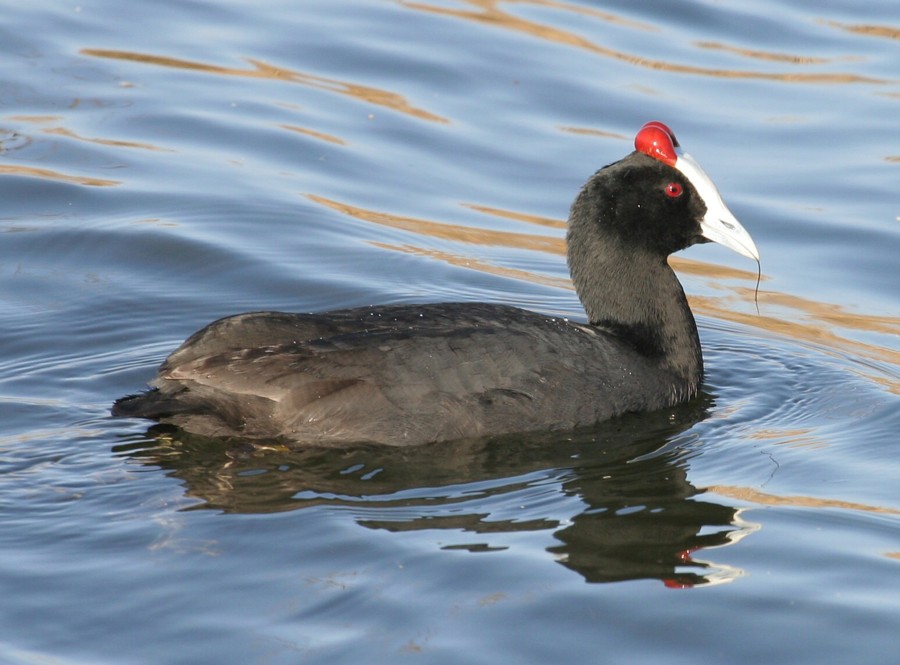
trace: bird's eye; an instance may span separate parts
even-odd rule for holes
[[[665,192],[669,197],[674,198],[680,197],[683,192],[683,188],[682,185],[676,182],[671,182],[665,186]]]

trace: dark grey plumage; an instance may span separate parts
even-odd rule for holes
[[[157,419],[202,435],[285,440],[295,445],[341,445],[360,441],[401,445],[538,430],[560,430],[589,425],[626,412],[653,410],[685,401],[697,395],[703,371],[697,328],[681,287],[666,259],[670,253],[704,240],[700,223],[707,209],[703,199],[682,173],[639,151],[593,175],[572,205],[567,236],[569,265],[575,286],[589,317],[586,325],[506,306],[470,303],[364,307],[316,314],[250,313],[217,320],[191,337],[164,361],[150,391],[116,401],[113,414]],[[664,190],[674,182],[684,191],[673,197]]]

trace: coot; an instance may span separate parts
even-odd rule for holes
[[[200,435],[286,441],[291,445],[341,445],[360,442],[405,445],[528,431],[566,430],[599,422],[624,413],[653,410],[685,402],[697,395],[704,370],[696,326],[682,288],[667,261],[668,255],[697,243],[715,241],[758,261],[755,243],[725,205],[711,180],[692,157],[682,151],[671,129],[659,122],[647,122],[636,135],[634,153],[594,173],[571,206],[567,236],[568,262],[574,285],[589,318],[585,325],[508,306],[477,303],[377,306],[307,314],[256,312],[223,318],[195,333],[164,361],[149,391],[117,400],[113,415],[154,419]]]

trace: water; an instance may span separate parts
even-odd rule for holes
[[[900,545],[896,449],[900,420],[898,133],[900,15],[892,2],[760,3],[417,2],[193,3],[96,1],[4,3],[0,37],[0,325],[4,331],[0,369],[0,663],[594,662],[891,663],[896,660]],[[698,318],[708,372],[703,399],[672,412],[631,418],[588,432],[396,451],[362,448],[340,453],[263,451],[148,433],[146,423],[109,419],[111,401],[144,385],[158,362],[186,336],[217,316],[253,309],[313,310],[385,302],[488,300],[579,318],[562,255],[563,219],[579,186],[594,170],[627,154],[634,131],[649,118],[666,121],[710,174],[761,250],[763,277],[756,314],[753,263],[715,246],[695,247],[674,260]]]

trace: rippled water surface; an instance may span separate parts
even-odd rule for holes
[[[0,663],[715,663],[896,663],[900,609],[900,462],[900,268],[900,15],[895,2],[612,2],[463,0],[238,3],[229,0],[140,2],[4,2],[0,34],[0,301]],[[218,316],[253,309],[315,310],[387,302],[484,299],[580,318],[563,257],[564,219],[578,188],[594,170],[629,153],[635,129],[651,118],[666,121],[709,173],[759,246],[763,257],[757,314],[755,264],[719,247],[698,246],[673,259],[698,318],[708,373],[702,398],[672,412],[625,418],[591,431],[395,450],[286,453],[147,431],[147,423],[109,418],[110,402],[143,386],[163,357],[190,333]]]

